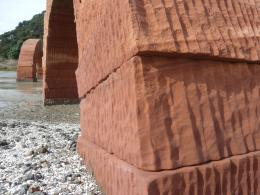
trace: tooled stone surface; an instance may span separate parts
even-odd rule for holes
[[[178,195],[233,195],[237,194],[242,195],[256,195],[260,193],[259,185],[260,175],[260,171],[259,167],[260,163],[260,152],[253,152],[248,154],[236,156],[222,160],[201,165],[166,171],[156,172],[143,171],[132,166],[101,149],[96,145],[90,142],[84,137],[80,136],[78,144],[78,152],[84,157],[84,161],[93,169],[96,178],[102,185],[103,189],[107,195],[157,195],[161,194]]]
[[[179,167],[194,165],[203,163],[253,151],[260,150],[260,133],[259,129],[260,121],[258,116],[260,103],[259,91],[260,87],[260,66],[256,64],[237,63],[203,60],[196,60],[180,58],[150,57],[134,57],[113,73],[86,96],[81,102],[81,122],[82,134],[92,142],[100,146],[110,153],[141,169],[148,170],[156,170],[175,169]]]
[[[17,68],[17,79],[18,81],[29,80],[35,80],[37,79],[36,75],[37,69],[37,65],[40,69],[42,65],[42,47],[41,40],[39,39],[27,39],[23,44],[20,51],[18,63]]]
[[[44,64],[44,99],[45,103],[58,101],[56,102],[60,104],[63,100],[75,102],[78,98],[77,85],[76,80],[75,71],[78,65],[78,53],[76,33],[76,27],[74,21],[73,0],[47,0],[47,9],[45,14],[44,39],[44,56],[43,60]]]
[[[194,1],[182,0],[94,0],[84,1],[74,0],[75,7],[79,48],[79,66],[77,79],[79,84],[79,93],[81,98],[84,95],[92,88],[96,86],[109,74],[133,56],[141,54],[162,55],[171,55],[188,54],[194,56],[203,56],[230,59],[234,60],[259,61],[260,50],[259,42],[260,6],[260,2],[256,1],[239,0],[235,1],[231,0],[220,0],[206,1],[198,0]]]

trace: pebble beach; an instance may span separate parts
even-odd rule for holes
[[[13,195],[33,194],[36,195],[62,195],[73,194],[78,195],[82,194],[91,195],[102,195],[101,190],[96,183],[93,174],[82,162],[76,151],[76,144],[77,138],[80,132],[79,119],[79,105],[61,105],[44,107],[42,103],[41,88],[41,82],[33,83],[16,83],[15,78],[15,72],[0,72],[0,169],[0,194]]]

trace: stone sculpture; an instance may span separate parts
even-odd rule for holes
[[[17,80],[20,81],[37,81],[37,79],[42,79],[42,59],[43,53],[42,44],[40,39],[28,39],[22,45],[19,57],[17,68]]]
[[[81,114],[81,132],[78,143],[78,150],[86,163],[91,166],[98,181],[107,195],[157,195],[161,194],[184,195],[196,194],[200,195],[227,194],[259,194],[260,172],[259,168],[260,156],[260,123],[259,114],[260,98],[259,94],[260,84],[259,74],[260,70],[259,62],[260,50],[259,43],[260,5],[258,1],[230,0],[196,1],[174,0],[90,0],[86,1],[78,0],[70,1],[49,0],[46,15],[45,53],[51,56],[45,56],[46,70],[45,74],[48,78],[48,67],[51,73],[54,61],[78,59],[76,75]],[[62,28],[66,34],[49,39],[52,28]],[[73,46],[60,48],[61,37],[66,39],[69,33],[72,38],[66,43]],[[73,6],[75,17],[76,29],[74,35],[73,24]],[[77,45],[75,35],[78,43],[78,52],[74,51]],[[70,54],[66,48],[73,48]],[[62,20],[58,17],[67,18]],[[59,64],[61,70],[63,65]]]

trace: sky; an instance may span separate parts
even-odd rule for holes
[[[15,29],[16,26],[21,22],[25,20],[29,20],[36,14],[41,13],[44,9],[45,11],[46,4],[46,0],[0,0],[0,35],[4,33],[5,32]]]

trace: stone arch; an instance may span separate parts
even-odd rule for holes
[[[42,44],[40,39],[28,39],[22,45],[19,57],[17,68],[17,81],[37,81],[37,79],[41,78],[42,60],[42,54],[43,56],[42,48]]]
[[[45,105],[48,104],[71,103],[78,102],[78,97],[77,84],[76,79],[75,72],[78,66],[78,49],[76,31],[76,26],[74,20],[74,15],[73,0],[47,0],[47,7],[45,15],[44,49],[43,66],[43,79],[44,97],[44,101]]]

